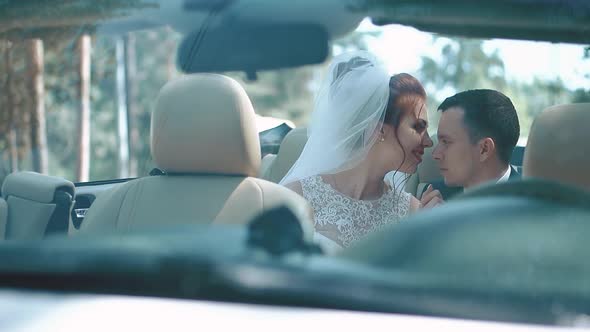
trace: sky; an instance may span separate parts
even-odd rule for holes
[[[490,53],[497,49],[504,62],[507,78],[530,83],[536,76],[542,80],[560,78],[569,89],[585,88],[590,90],[590,79],[583,76],[590,73],[590,59],[583,60],[584,45],[562,44],[555,44],[544,42],[520,41],[512,40],[492,39],[484,42],[484,51]],[[428,55],[436,59],[440,48],[432,45],[432,34],[419,31],[413,28],[399,25],[390,25],[383,27],[377,27],[367,20],[359,26],[360,31],[382,30],[381,37],[371,39],[368,43],[369,49],[384,61],[391,74],[402,72],[415,73],[419,68],[421,63],[420,56]]]

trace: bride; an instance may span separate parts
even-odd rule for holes
[[[310,204],[313,210],[316,236],[320,243],[329,245],[332,250],[349,246],[369,233],[389,224],[398,222],[410,212],[426,207],[431,207],[443,202],[440,193],[429,188],[420,201],[404,191],[402,186],[389,187],[384,181],[385,175],[392,171],[414,174],[426,147],[431,147],[432,143],[427,130],[426,93],[419,81],[409,74],[400,74],[390,77],[386,70],[371,53],[360,51],[337,56],[331,64],[318,95],[308,131],[308,140],[299,158],[280,183],[303,196]]]

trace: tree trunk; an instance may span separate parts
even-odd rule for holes
[[[121,37],[116,39],[116,55],[117,65],[116,78],[117,98],[118,104],[117,108],[119,152],[119,174],[119,178],[129,178],[129,142],[128,125],[126,84],[125,55],[125,39]]]
[[[80,102],[79,106],[77,132],[78,151],[77,155],[76,180],[79,182],[85,182],[89,181],[90,165],[90,95],[91,73],[91,40],[89,35],[82,35],[77,42],[77,47],[79,58],[79,65],[78,69],[79,75],[79,85],[78,89]]]
[[[44,55],[43,42],[38,39],[32,39],[27,41],[27,55],[29,70],[28,74],[29,78],[29,87],[31,104],[30,121],[32,164],[33,170],[37,172],[47,174],[48,170],[48,156],[46,130],[45,110],[44,99]]]
[[[30,93],[27,84],[29,83],[26,73],[22,75],[20,82],[12,81],[21,85],[20,90],[18,86],[13,90],[14,94],[13,95],[15,129],[17,153],[18,164],[20,169],[32,169],[31,162],[31,134],[30,136],[31,128],[31,111],[30,113],[31,106]],[[29,100],[24,99],[29,97]]]
[[[141,144],[138,124],[139,118],[139,111],[137,105],[138,94],[137,77],[136,46],[134,34],[129,34],[126,38],[126,76],[127,98],[128,121],[129,129],[129,150],[130,154],[129,163],[129,177],[137,177],[139,172],[139,162],[138,158],[141,150],[139,145]]]
[[[12,82],[14,74],[14,70],[12,58],[12,45],[10,42],[6,42],[5,54],[4,55],[6,79],[5,91],[6,95],[7,126],[6,127],[7,131],[6,135],[9,154],[9,158],[10,172],[14,172],[18,170],[18,150],[17,145],[16,124],[15,109],[13,92],[13,86]]]

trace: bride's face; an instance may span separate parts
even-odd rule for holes
[[[424,153],[424,149],[433,145],[433,143],[428,133],[428,120],[425,102],[421,98],[417,98],[411,103],[413,109],[406,111],[401,119],[397,130],[391,125],[385,123],[383,132],[383,149],[384,162],[389,164],[387,168],[390,170],[398,170],[405,173],[414,173],[421,162]]]

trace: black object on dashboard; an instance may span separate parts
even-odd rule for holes
[[[149,172],[149,176],[156,176],[165,175],[166,173],[160,169],[158,168],[154,168]]]
[[[274,256],[280,256],[285,254],[298,252],[303,253],[322,253],[321,247],[308,243],[305,241],[302,227],[298,219],[290,209],[286,207],[278,207],[262,214],[250,223],[247,243],[251,247],[262,249]]]

